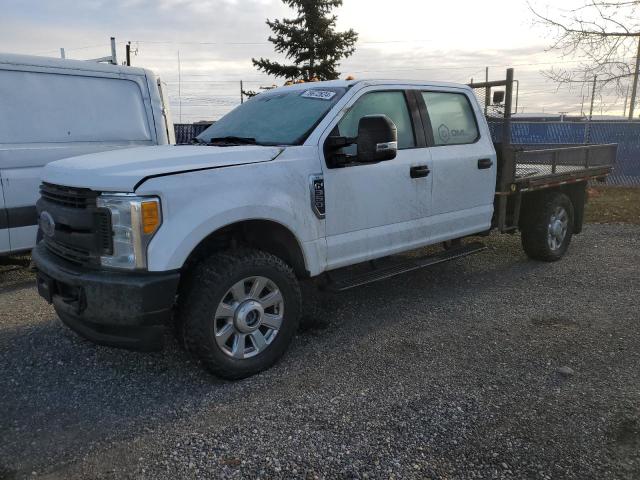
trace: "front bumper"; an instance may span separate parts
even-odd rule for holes
[[[32,257],[37,270],[38,293],[53,305],[62,322],[80,335],[96,343],[135,350],[150,351],[162,349],[165,327],[171,316],[180,277],[179,272],[147,273],[134,272],[124,273],[105,270],[93,270],[81,267],[61,259],[47,251],[43,244],[39,244],[32,252]]]

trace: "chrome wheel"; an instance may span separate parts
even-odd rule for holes
[[[562,207],[558,206],[551,215],[548,226],[547,236],[547,240],[549,248],[554,251],[560,249],[566,237],[569,224],[569,216],[566,210]]]
[[[215,313],[214,326],[214,333],[216,342],[222,351],[231,357],[238,359],[250,358],[264,351],[273,341],[277,335],[282,325],[284,312],[284,300],[279,288],[274,282],[264,276],[246,278],[234,284],[226,293],[219,304]]]

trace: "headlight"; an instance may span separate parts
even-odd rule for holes
[[[108,194],[97,197],[97,207],[110,210],[113,236],[113,251],[111,255],[101,257],[101,265],[115,268],[128,269],[143,269],[147,267],[147,247],[151,239],[162,223],[161,209],[159,199],[152,197],[141,197],[124,194]]]

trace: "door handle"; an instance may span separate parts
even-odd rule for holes
[[[428,166],[426,165],[418,165],[420,166],[415,166],[410,168],[410,177],[416,179],[414,178],[419,178],[426,177],[430,174],[430,170]]]
[[[479,159],[477,163],[478,170],[479,169],[488,169],[492,167],[493,163],[493,161],[489,158],[485,158],[483,159]]]

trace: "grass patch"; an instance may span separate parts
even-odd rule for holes
[[[601,186],[589,189],[589,200],[586,207],[585,220],[588,223],[623,223],[640,225],[640,188],[627,187]]]

